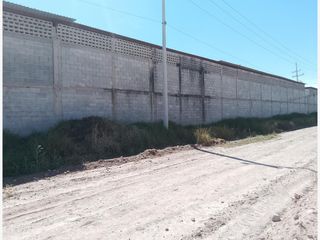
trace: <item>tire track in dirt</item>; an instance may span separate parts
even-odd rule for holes
[[[290,171],[283,175],[278,176],[267,184],[258,189],[243,195],[243,199],[229,203],[229,206],[211,216],[199,229],[189,236],[182,238],[183,240],[200,239],[255,239],[255,234],[247,236],[244,232],[241,236],[237,235],[236,238],[228,237],[228,235],[236,235],[234,232],[238,234],[247,230],[259,227],[257,233],[261,232],[265,225],[264,224],[258,225],[259,219],[263,218],[265,223],[270,222],[272,215],[281,212],[286,207],[286,203],[290,201],[294,196],[295,193],[304,191],[315,182],[316,174],[312,172],[302,171]],[[269,204],[276,201],[281,203],[281,207],[277,210],[274,209],[275,206]],[[310,162],[302,166],[306,168],[311,166],[313,162]],[[284,197],[279,201],[279,194]],[[305,182],[301,181],[303,179],[308,179]],[[221,229],[224,228],[221,232],[216,232]],[[283,200],[287,197],[286,201]],[[248,214],[248,209],[250,210]]]
[[[135,181],[118,186],[110,188],[100,191],[93,193],[95,194],[90,193],[80,197],[76,197],[60,203],[53,206],[44,208],[43,210],[47,210],[72,202],[83,200],[88,200],[103,193],[111,192],[126,187],[130,186],[135,185],[142,179],[144,179],[147,175],[151,175],[159,171],[166,170],[169,168],[175,167],[178,165],[185,165],[183,170],[188,172],[182,172],[187,175],[195,171],[199,166],[193,164],[192,162],[200,159],[205,161],[209,161],[210,156],[204,153],[204,154],[200,153],[199,159],[193,158],[184,162],[179,163],[154,169],[150,171],[145,171],[140,174],[136,174],[125,178],[121,178],[116,180],[108,181],[108,184],[112,185],[114,183],[119,183],[127,178],[134,178]],[[58,195],[54,198],[47,199],[49,200],[43,204],[46,206],[51,203],[66,196],[75,195],[80,191],[76,190],[71,192],[67,192],[63,194]],[[226,171],[234,170],[235,169],[239,170],[243,167],[248,167],[245,165],[239,167],[238,165],[231,167],[228,166],[209,173],[207,174],[225,174]],[[31,211],[29,213],[25,213],[5,219],[7,221],[27,215],[39,212],[41,212],[41,209],[37,210]],[[37,201],[33,206],[28,205],[30,209],[34,209],[38,205]],[[98,188],[101,186],[92,185],[94,186],[90,185],[85,188]],[[189,164],[192,168],[185,169]],[[189,179],[181,183],[188,183]],[[170,186],[164,186],[161,188],[166,188]],[[205,164],[204,168],[209,168]],[[176,173],[174,172],[170,175],[175,175]],[[160,189],[155,189],[154,191],[162,190]],[[16,212],[21,212],[18,208]],[[140,177],[135,179],[136,176]],[[257,156],[253,156],[254,159]],[[205,177],[206,175],[201,176]]]
[[[213,147],[203,149],[212,153],[194,150],[167,155],[157,158],[143,160],[109,168],[101,168],[57,176],[38,182],[13,187],[20,195],[16,198],[4,199],[4,232],[7,239],[45,239],[49,238],[68,239],[94,239],[98,238],[119,239],[157,239],[161,238],[172,239],[183,239],[203,238],[221,235],[228,226],[235,228],[241,221],[244,235],[250,237],[261,233],[260,229],[247,228],[252,222],[268,210],[263,205],[269,203],[272,209],[277,207],[281,210],[287,196],[291,196],[291,191],[295,191],[299,188],[291,188],[301,182],[301,190],[306,186],[302,179],[310,179],[314,174],[312,170],[316,157],[316,140],[315,128],[311,128],[283,134],[277,139],[230,148]],[[280,198],[275,192],[276,188],[285,198]],[[237,236],[235,232],[230,231],[231,237]],[[280,166],[285,168],[276,168],[271,166]],[[261,224],[268,224],[268,219]]]

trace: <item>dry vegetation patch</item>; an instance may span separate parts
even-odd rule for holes
[[[6,131],[4,133],[3,155],[4,177],[12,176],[16,176],[50,170],[54,170],[64,166],[83,165],[89,161],[95,161],[101,159],[107,159],[132,156],[141,153],[139,158],[143,158],[151,156],[157,156],[159,153],[159,149],[180,145],[197,144],[205,146],[209,146],[224,143],[227,141],[236,140],[251,137],[245,141],[250,142],[261,140],[260,138],[269,138],[270,136],[253,138],[259,135],[265,135],[307,127],[314,126],[317,124],[317,113],[310,114],[294,114],[277,116],[270,118],[240,118],[223,120],[219,122],[200,126],[183,126],[170,122],[169,129],[164,128],[161,122],[153,123],[120,124],[101,117],[89,117],[78,120],[63,121],[58,124],[46,132],[34,133],[26,137],[21,137]]]

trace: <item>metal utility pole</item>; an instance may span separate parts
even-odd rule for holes
[[[295,63],[296,69],[296,70],[291,73],[293,73],[295,74],[291,77],[296,78],[296,81],[299,82],[299,77],[304,75],[304,73],[300,73],[301,71],[301,69],[298,69],[298,67],[297,63]]]
[[[164,110],[163,123],[166,129],[167,128],[168,130],[168,96],[167,77],[167,61],[166,42],[166,28],[165,9],[165,0],[162,0],[162,42],[163,48],[162,46],[163,54],[163,100]]]

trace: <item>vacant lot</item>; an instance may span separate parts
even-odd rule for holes
[[[138,239],[302,239],[316,239],[316,168],[317,146],[316,127],[281,134],[266,141],[228,147],[212,147],[184,150],[159,157],[141,160],[111,167],[101,167],[91,170],[69,173],[4,189],[3,219],[4,223],[4,239]]]

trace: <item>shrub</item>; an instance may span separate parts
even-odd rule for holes
[[[211,135],[217,138],[219,138],[227,140],[232,140],[236,138],[236,134],[234,129],[226,127],[227,126],[214,126],[210,128],[210,131]]]
[[[212,144],[218,142],[216,138],[221,138],[227,140],[239,139],[258,134],[267,134],[313,126],[317,124],[317,113],[307,114],[292,114],[281,116],[277,116],[270,118],[240,118],[223,120],[219,122],[198,127],[194,126],[183,126],[170,122],[169,129],[164,128],[162,122],[151,123],[121,124],[99,117],[90,117],[77,120],[70,120],[61,122],[46,132],[32,134],[26,137],[20,137],[5,130],[3,134],[3,176],[15,176],[23,174],[27,174],[50,169],[55,169],[61,166],[79,164],[89,161],[136,154],[150,148],[163,148],[168,146],[198,143],[207,146]]]
[[[196,139],[196,142],[199,144],[206,146],[210,146],[212,144],[213,140],[213,139],[210,134],[209,129],[203,128],[200,128],[196,129],[194,134]]]

